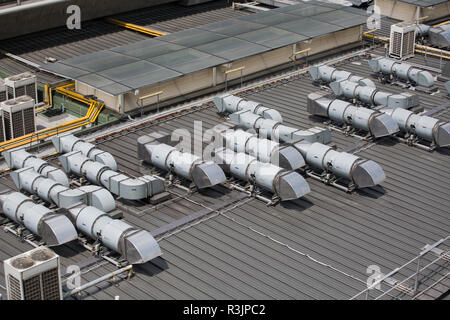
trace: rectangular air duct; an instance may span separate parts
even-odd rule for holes
[[[27,95],[33,98],[36,102],[38,101],[37,90],[37,80],[36,76],[29,72],[25,72],[20,74],[9,77],[4,79],[4,81],[7,91],[7,99],[14,99],[24,95]]]
[[[415,36],[416,28],[414,24],[407,23],[403,23],[393,24],[391,27],[390,37],[389,56],[400,59],[405,59],[414,56]]]
[[[1,103],[1,111],[3,119],[3,132],[5,140],[13,139],[36,131],[35,116],[35,100],[28,96],[22,96],[18,98],[5,101]]]

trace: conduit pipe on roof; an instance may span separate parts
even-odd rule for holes
[[[228,127],[218,125],[213,129],[222,137],[222,141],[215,140],[217,147],[224,146],[227,148],[236,152],[243,152],[255,157],[259,161],[272,164],[288,170],[295,170],[304,166],[305,162],[300,152],[293,147],[288,145],[281,145],[277,142],[271,140],[258,138],[256,134],[249,133],[240,129],[236,130],[229,130]]]
[[[56,213],[42,205],[36,204],[29,198],[18,192],[12,192],[8,194],[0,194],[0,203],[3,213],[9,218],[15,222],[24,226],[34,234],[38,235],[49,246],[56,246],[61,245],[76,239],[78,235],[71,221],[63,214]]]
[[[164,191],[165,187],[164,183],[161,179],[149,175],[145,175],[135,179],[112,170],[107,166],[101,163],[92,160],[88,158],[79,151],[73,151],[58,157],[66,172],[85,177],[90,182],[104,187],[114,194],[125,199],[134,200],[144,199]]]
[[[220,163],[226,172],[239,179],[246,181],[253,182],[258,186],[274,193],[283,201],[292,200],[297,199],[309,193],[310,189],[309,185],[303,177],[298,173],[294,171],[287,171],[282,168],[272,164],[258,161],[255,157],[241,152],[235,152],[229,149],[223,148],[219,148],[213,151],[216,158],[216,162]]]
[[[161,169],[173,172],[183,178],[193,182],[200,189],[214,186],[226,182],[226,177],[222,169],[215,163],[211,161],[204,161],[199,157],[189,153],[179,152],[176,148],[160,141],[169,135],[164,132],[155,132],[149,135],[145,135],[138,138],[138,158]]]
[[[81,151],[83,155],[84,155],[94,161],[99,162],[107,166],[112,170],[117,170],[117,164],[113,156],[109,152],[103,151],[99,149],[93,144],[87,142],[69,133],[70,134],[55,136],[51,139],[54,146],[58,153],[66,153],[74,151]]]
[[[319,134],[296,134],[296,139],[292,139],[292,135],[286,133],[284,129],[280,130],[274,123],[263,120],[255,115],[249,117],[249,113],[242,113],[238,112],[229,116],[232,122],[246,129],[255,129],[264,137],[271,137],[287,143],[291,143],[303,156],[307,164],[313,168],[332,172],[335,176],[345,178],[351,181],[359,188],[374,186],[385,180],[385,174],[381,167],[375,162],[371,160],[366,160],[345,152],[340,152],[333,150],[333,148],[320,142],[316,142],[323,132],[327,132],[326,139],[321,139],[327,143],[331,140],[329,131],[319,127]],[[294,132],[299,129],[292,128],[288,128]],[[308,133],[311,129],[305,130]]]
[[[94,240],[99,240],[108,248],[119,253],[131,264],[139,264],[144,263],[162,255],[161,249],[156,241],[148,231],[136,228],[124,221],[118,219],[114,219],[110,217],[103,211],[91,206],[82,205],[78,205],[71,208],[66,209],[73,223],[80,232]]]
[[[261,116],[266,119],[282,122],[282,117],[280,113],[276,110],[265,107],[260,103],[246,100],[242,98],[229,94],[224,95],[215,97],[214,102],[219,113],[233,113],[239,111],[245,110]]]
[[[330,83],[330,86],[336,96],[340,97],[341,96],[351,99],[357,99],[369,105],[381,106],[385,106],[392,109],[399,108],[408,109],[419,105],[419,96],[415,94],[411,94],[406,92],[398,94],[394,94],[387,92],[381,91],[374,87],[362,86],[352,82],[345,80],[343,81],[337,81]]]
[[[308,95],[307,110],[311,114],[324,117],[327,117],[340,124],[345,124],[357,129],[369,132],[373,137],[377,138],[394,134],[400,131],[400,130],[396,122],[388,115],[378,111],[363,107],[358,107],[346,101],[326,98],[327,92],[315,92]]]
[[[339,70],[333,67],[326,65],[322,65],[318,66],[313,66],[308,68],[309,73],[314,80],[320,80],[324,82],[329,83],[336,81],[347,80],[354,83],[361,85],[361,86],[376,87],[375,83],[369,79],[354,75],[350,72],[342,70]]]
[[[434,85],[434,77],[430,72],[426,71],[416,68],[409,64],[405,62],[399,61],[392,59],[382,57],[378,57],[367,61],[369,65],[374,72],[394,76],[405,81],[409,81],[421,86],[429,88]]]
[[[2,155],[3,155],[8,165],[12,169],[19,169],[27,167],[31,167],[38,173],[61,184],[62,185],[68,187],[69,185],[69,180],[67,176],[64,171],[48,164],[47,162],[29,153],[23,148],[18,148],[10,150],[3,151]]]
[[[115,209],[115,202],[113,197],[109,191],[101,187],[92,185],[80,187],[76,189],[70,189],[51,179],[46,178],[38,173],[32,168],[28,167],[11,172],[11,176],[17,188],[38,196],[42,199],[46,201],[54,204],[61,208],[67,208],[79,203],[83,203],[90,206],[93,206],[105,212],[109,212]]]

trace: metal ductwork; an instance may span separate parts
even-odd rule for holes
[[[374,110],[363,107],[358,107],[348,102],[341,100],[327,98],[328,93],[324,92],[316,92],[308,95],[307,110],[310,114],[329,118],[333,121],[340,124],[345,124],[357,129],[369,132],[373,137],[377,138],[394,134],[400,131],[400,130],[396,122],[387,114]]]
[[[262,117],[266,119],[282,122],[282,117],[280,113],[276,110],[265,107],[260,103],[246,100],[242,98],[229,94],[224,95],[215,97],[214,102],[219,113],[232,113],[244,110],[249,111]]]
[[[0,195],[0,203],[3,212],[7,217],[15,222],[24,226],[34,234],[38,235],[49,246],[58,246],[77,239],[78,235],[72,223],[65,215],[56,213],[42,205],[36,204],[29,198],[18,192],[12,192],[12,193]]]
[[[379,184],[385,180],[385,174],[382,168],[375,162],[371,160],[366,160],[345,152],[338,152],[331,147],[320,143],[310,143],[305,141],[295,144],[295,145],[304,156],[308,165],[316,169],[332,172],[335,176],[345,178],[353,182],[357,187],[361,188],[374,186]]]
[[[183,178],[193,182],[200,189],[214,186],[226,182],[226,177],[222,169],[215,163],[211,161],[204,161],[199,157],[189,153],[180,152],[175,148],[160,141],[169,135],[161,132],[156,132],[149,135],[142,136],[138,138],[138,158],[146,162],[151,164],[160,169],[172,172]]]
[[[148,231],[136,228],[121,220],[113,219],[106,213],[92,206],[79,205],[68,209],[69,215],[74,224],[79,231],[93,240],[99,240],[108,248],[119,253],[131,264],[142,264],[162,255],[161,249],[156,241]]]
[[[416,36],[420,36],[427,37],[428,41],[431,45],[439,47],[444,48],[450,47],[450,24],[446,24],[438,27],[432,27],[422,24],[416,25]]]
[[[52,138],[52,142],[54,146],[58,153],[66,153],[74,151],[81,151],[83,155],[84,155],[92,160],[103,164],[109,167],[111,170],[116,171],[117,169],[117,164],[114,157],[108,152],[103,151],[99,149],[94,145],[74,136],[73,134],[69,134],[63,135],[56,136]]]
[[[90,186],[83,186],[76,189],[71,189],[51,179],[45,177],[34,171],[32,167],[21,169],[11,172],[11,176],[16,186],[20,190],[24,190],[29,193],[39,196],[40,198],[61,208],[67,208],[79,203],[81,203],[95,207],[105,212],[109,212],[115,209],[115,201],[111,193],[102,187],[89,185]]]
[[[303,157],[298,150],[291,146],[283,146],[276,142],[271,140],[258,138],[258,135],[241,130],[226,130],[229,128],[219,125],[214,128],[223,140],[221,141],[216,140],[216,146],[219,147],[225,146],[227,148],[236,152],[242,152],[254,156],[259,161],[267,163],[271,163],[282,168],[289,170],[295,170],[304,166],[305,164]]]
[[[400,109],[388,109],[386,108],[379,111],[384,112],[393,118],[397,123],[400,129],[404,132],[415,135],[427,141],[431,142],[432,146],[445,147],[450,145],[450,123],[445,123],[435,118],[418,115],[408,110]]]
[[[336,68],[326,65],[322,65],[318,66],[313,66],[308,68],[308,71],[312,78],[316,81],[320,80],[326,83],[330,83],[336,81],[340,81],[347,80],[354,83],[361,85],[361,86],[376,87],[375,83],[369,79],[354,75],[347,71],[341,70],[337,70]]]
[[[4,151],[2,155],[3,155],[8,165],[12,169],[19,169],[27,167],[31,167],[37,172],[44,176],[57,182],[64,186],[69,187],[69,180],[67,176],[64,171],[48,164],[47,162],[27,152],[23,147],[19,149],[15,149]]]
[[[450,81],[448,81],[444,84],[447,91],[450,96]]]
[[[403,80],[407,82],[411,82],[421,86],[429,88],[434,85],[434,77],[430,72],[426,71],[416,68],[409,64],[405,62],[399,61],[392,59],[382,57],[378,57],[370,60],[368,60],[369,65],[373,71],[377,73],[381,73],[385,75],[390,75]]]
[[[420,105],[419,96],[415,94],[411,94],[406,92],[398,94],[394,94],[387,92],[381,91],[375,88],[366,86],[362,86],[352,82],[346,80],[342,81],[337,81],[330,83],[330,86],[336,96],[342,96],[351,99],[356,99],[368,105],[383,106],[394,109],[399,108],[407,109]]]
[[[239,111],[230,115],[231,122],[246,130],[251,129],[256,130],[260,138],[267,138],[271,140],[280,141],[288,143],[293,143],[300,140],[305,140],[311,142],[329,143],[331,140],[331,133],[327,130],[320,127],[315,127],[305,130],[301,130],[297,128],[289,127],[284,125],[279,122],[261,117],[248,111]]]
[[[107,166],[101,163],[92,160],[88,158],[79,151],[73,151],[58,157],[66,172],[85,177],[90,182],[104,187],[114,194],[125,199],[134,200],[144,199],[164,191],[165,187],[164,183],[161,179],[147,175],[137,178],[131,178],[125,175],[112,170]]]
[[[229,149],[224,148],[220,148],[213,151],[217,162],[221,164],[226,172],[239,179],[251,182],[264,189],[271,191],[283,201],[292,200],[297,199],[309,193],[310,189],[309,185],[303,177],[298,173],[294,171],[287,171],[279,167],[269,163],[265,163],[258,161],[255,157],[241,152],[237,153]]]

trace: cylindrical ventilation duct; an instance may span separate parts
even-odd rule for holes
[[[147,175],[137,178],[131,178],[125,175],[112,170],[107,166],[101,163],[92,160],[83,155],[80,151],[74,151],[60,156],[59,159],[67,173],[72,173],[79,176],[84,176],[90,182],[104,187],[114,194],[125,199],[134,200],[144,199],[164,191],[165,187],[164,182],[159,178]]]
[[[347,80],[354,83],[361,85],[361,86],[376,87],[375,83],[369,79],[354,75],[349,72],[341,70],[337,70],[336,68],[326,65],[319,66],[313,66],[308,68],[308,72],[315,81],[319,80],[326,83],[330,83],[336,81]]]
[[[45,177],[34,171],[34,168],[24,168],[11,172],[11,176],[16,186],[20,190],[24,190],[29,193],[39,196],[40,198],[61,208],[68,208],[78,203],[82,203],[87,205],[91,205],[103,211],[108,212],[115,209],[115,202],[113,197],[110,192],[103,188],[98,186],[83,186],[76,189],[70,189],[51,179]]]
[[[411,94],[406,92],[398,94],[392,94],[388,92],[380,91],[374,87],[362,86],[352,82],[345,80],[343,81],[337,81],[330,83],[330,87],[336,96],[340,97],[341,96],[351,99],[357,99],[365,104],[379,106],[385,106],[392,109],[399,108],[408,109],[419,105],[419,95]]]
[[[253,113],[259,115],[264,118],[280,122],[282,122],[282,117],[280,113],[276,110],[265,107],[260,103],[246,100],[242,98],[229,94],[224,95],[215,97],[214,102],[219,113],[232,113],[243,110],[252,112]]]
[[[378,57],[368,61],[369,65],[373,71],[377,73],[381,73],[385,75],[391,75],[407,82],[411,82],[420,86],[430,88],[434,83],[434,78],[430,72],[419,69],[414,67],[408,63],[387,58],[382,57]]]
[[[193,182],[200,189],[209,187],[226,182],[226,177],[223,171],[218,165],[211,161],[204,161],[199,157],[189,153],[179,152],[176,148],[161,142],[151,135],[138,137],[138,158],[155,166],[160,169],[173,172],[183,178]]]
[[[52,138],[52,142],[54,146],[58,153],[66,153],[74,151],[81,151],[83,155],[84,155],[92,160],[103,164],[109,167],[111,170],[116,171],[117,169],[117,164],[114,158],[110,153],[103,151],[99,149],[94,145],[74,136],[73,134],[69,134],[63,135],[56,136]]]
[[[68,209],[71,219],[79,231],[93,240],[99,240],[108,248],[119,253],[131,264],[142,264],[162,255],[161,249],[156,241],[148,231],[136,228],[121,220],[111,218],[104,212],[92,206],[79,205]]]
[[[61,245],[76,239],[78,235],[71,221],[64,215],[55,213],[51,210],[39,204],[35,204],[31,199],[18,192],[12,192],[12,193],[0,195],[0,204],[5,215],[16,223],[23,225],[34,234],[38,235],[49,246],[56,246]]]
[[[400,130],[397,124],[390,116],[378,111],[362,107],[358,107],[348,102],[336,99],[332,100],[326,97],[329,94],[325,92],[316,92],[308,95],[307,110],[311,114],[330,118],[333,121],[340,124],[345,124],[357,129],[369,132],[373,137],[377,138],[394,134]]]
[[[11,169],[19,169],[27,167],[33,167],[34,170],[44,176],[55,181],[56,181],[64,186],[69,187],[69,180],[67,176],[64,171],[48,164],[47,162],[29,153],[23,148],[19,148],[5,151],[2,153],[8,165]]]
[[[220,163],[228,173],[237,178],[246,181],[253,182],[258,186],[275,194],[283,201],[298,199],[311,191],[309,185],[306,181],[300,174],[294,171],[287,171],[279,167],[269,163],[264,163],[259,161],[254,157],[241,152],[237,153],[231,150],[225,148],[215,149],[214,154],[216,158],[216,162]]]

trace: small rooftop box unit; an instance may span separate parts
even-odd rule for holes
[[[5,140],[16,138],[27,134],[32,133],[36,130],[35,121],[35,103],[34,99],[28,96],[22,96],[15,99],[5,101],[0,104],[1,108],[3,131],[3,135]]]
[[[6,101],[7,99],[7,95],[6,86],[3,80],[4,79],[0,79],[0,102]]]
[[[14,99],[19,97],[23,95],[27,95],[31,97],[37,102],[37,83],[36,76],[29,72],[26,72],[6,78],[4,80],[7,90],[7,99]]]
[[[45,247],[39,247],[4,261],[4,271],[6,282],[8,300],[62,300],[62,292],[60,272],[60,259],[58,255],[51,250]]]
[[[391,28],[390,39],[389,54],[391,57],[399,59],[406,59],[414,56],[415,36],[416,28],[414,24],[405,23],[392,24]]]

